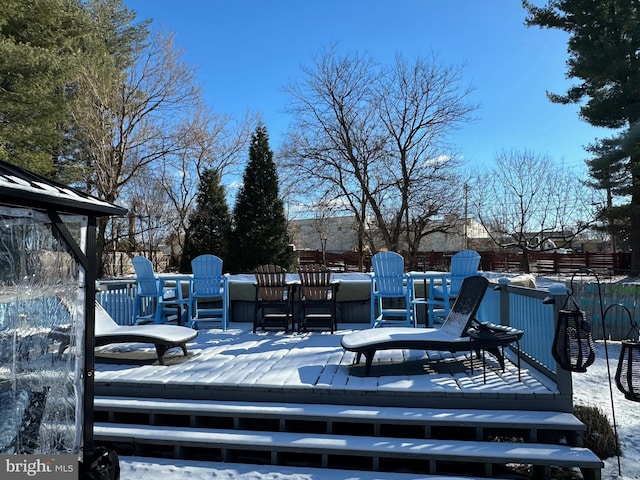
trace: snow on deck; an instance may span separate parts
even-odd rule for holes
[[[202,392],[251,392],[262,395],[312,395],[315,402],[330,403],[341,395],[360,398],[363,403],[370,403],[370,396],[398,397],[403,396],[418,397],[422,395],[441,397],[524,398],[528,396],[553,398],[558,392],[546,379],[522,362],[520,382],[514,356],[506,364],[505,372],[501,370],[497,362],[490,354],[486,354],[486,383],[481,359],[474,357],[472,362],[469,352],[453,354],[439,351],[393,350],[381,351],[376,354],[370,376],[364,376],[364,357],[360,365],[352,366],[356,354],[344,350],[340,345],[341,336],[367,326],[350,324],[336,332],[286,333],[282,331],[259,331],[253,335],[250,324],[234,324],[226,332],[219,329],[202,330],[197,338],[188,344],[189,355],[185,358],[179,348],[165,354],[165,366],[158,365],[153,345],[118,344],[96,348],[96,389],[104,388],[114,395],[129,388],[157,388],[166,393],[170,390],[189,390],[202,396]],[[175,396],[189,397],[189,393]]]

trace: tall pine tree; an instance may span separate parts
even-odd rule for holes
[[[203,254],[212,254],[218,256],[225,262],[228,255],[228,247],[231,230],[231,217],[226,200],[225,188],[221,185],[219,175],[213,168],[204,171],[201,177],[200,186],[196,198],[197,206],[189,217],[189,225],[186,231],[184,247],[180,263],[180,271],[185,272],[191,272],[191,261],[196,257]]]
[[[89,68],[100,72],[95,75],[103,82],[110,81],[117,85],[123,82],[121,77],[145,43],[148,35],[148,22],[133,23],[136,15],[124,5],[122,0],[3,0],[0,16],[0,159],[21,166],[66,183],[79,181],[77,170],[87,167],[84,160],[85,145],[75,143],[78,132],[87,128],[85,124],[74,119],[74,114],[83,104],[79,99],[86,95],[87,86],[82,72]],[[95,102],[88,104],[95,108],[103,108]]]
[[[278,177],[270,148],[266,127],[258,126],[253,134],[249,150],[249,160],[243,176],[243,185],[239,192],[234,209],[234,227],[229,255],[232,272],[249,272],[262,264],[276,264],[288,269],[293,266],[293,255],[290,249],[283,201],[279,197]]]
[[[627,217],[630,245],[635,246],[640,245],[640,26],[640,10],[637,0],[550,0],[545,7],[537,7],[525,0],[522,5],[528,10],[527,25],[561,29],[569,34],[568,48],[567,77],[579,80],[578,84],[570,88],[564,95],[548,94],[551,101],[558,103],[580,103],[580,116],[592,125],[615,129],[614,137],[600,141],[589,149],[594,156],[588,163],[594,184],[611,195],[618,195],[618,205],[622,207],[612,211],[613,201],[604,212],[613,226],[615,216],[624,213]],[[640,271],[640,249],[633,248],[631,270]]]
[[[18,0],[6,0],[0,10],[0,121],[0,159],[49,176],[55,175],[54,159],[64,141],[64,129],[70,122],[67,99],[72,88],[81,38],[89,33],[87,19],[78,1],[64,0],[41,0],[29,2]]]

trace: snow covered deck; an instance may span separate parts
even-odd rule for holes
[[[469,352],[453,354],[435,351],[393,350],[381,352],[376,356],[370,376],[364,376],[364,364],[353,366],[354,353],[345,351],[340,345],[342,335],[367,326],[363,325],[345,324],[333,335],[327,332],[316,332],[300,334],[272,331],[252,333],[250,324],[236,324],[225,332],[218,329],[202,330],[197,338],[188,344],[189,356],[184,358],[180,349],[166,353],[166,366],[158,365],[153,345],[131,344],[110,345],[97,349],[95,385],[97,395],[119,395],[163,398],[301,402],[317,404],[439,407],[460,408],[553,410],[566,402],[554,384],[523,362],[520,382],[515,356],[508,352],[506,367],[503,372],[491,354],[486,354],[486,383],[481,359],[474,357],[472,362]]]

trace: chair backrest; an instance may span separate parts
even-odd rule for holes
[[[158,284],[152,264],[147,258],[140,256],[136,256],[132,261],[136,276],[136,280],[138,288],[138,294],[144,296],[156,296],[160,294]]]
[[[119,326],[113,319],[107,311],[96,301],[95,306],[95,335],[99,336],[99,335],[107,333],[119,327]]]
[[[286,280],[287,271],[283,268],[277,265],[261,265],[256,268],[254,272],[256,283],[256,299],[259,301],[285,301],[287,298],[289,287]]]
[[[477,275],[480,260],[480,256],[475,250],[463,250],[453,255],[451,262],[451,284],[449,288],[450,295],[457,295],[461,287],[464,278],[471,276]]]
[[[404,296],[404,282],[405,278],[404,265],[404,258],[399,254],[395,252],[386,251],[377,253],[372,257],[372,264],[376,289],[380,296]]]
[[[331,271],[328,267],[318,264],[309,264],[299,266],[298,271],[300,281],[302,298],[311,301],[319,301],[330,300],[333,289],[331,283]]]
[[[440,330],[456,337],[466,336],[467,331],[472,321],[475,316],[486,291],[488,284],[488,279],[478,275],[464,278],[459,292],[453,305]]]
[[[221,290],[223,261],[217,256],[209,254],[205,254],[194,258],[191,263],[193,275],[192,284],[192,293],[199,295],[206,295],[208,294],[219,295]]]

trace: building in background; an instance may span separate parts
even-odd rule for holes
[[[354,216],[344,216],[340,217],[329,217],[289,220],[289,233],[291,241],[297,250],[311,250],[330,253],[339,253],[357,250],[357,223]],[[435,227],[438,227],[437,223],[454,225],[448,233],[438,232],[430,234],[422,240],[420,250],[426,252],[432,251],[445,252],[455,252],[469,248],[479,250],[493,250],[495,246],[484,228],[480,223],[472,219],[468,219],[466,227],[462,221],[455,221],[449,217],[442,220],[435,220]]]

